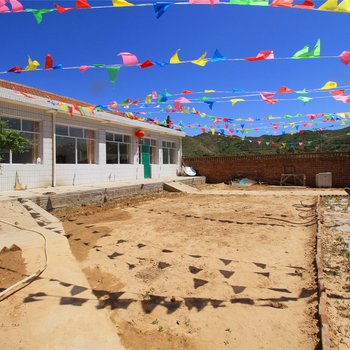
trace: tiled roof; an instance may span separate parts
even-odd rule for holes
[[[91,104],[71,98],[64,96],[63,96],[42,90],[24,85],[0,79],[0,87],[25,93],[41,97],[47,98],[52,100],[61,102],[69,104],[77,105],[85,107],[86,106],[91,106]]]

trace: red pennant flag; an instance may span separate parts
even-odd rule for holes
[[[303,3],[295,5],[294,8],[309,9],[314,9],[315,5],[313,1],[309,0],[305,0]]]
[[[243,58],[246,60],[250,61],[254,61],[270,59],[274,59],[274,55],[273,51],[263,50],[264,51],[260,51],[256,57],[251,57]]]
[[[55,8],[56,8],[57,12],[62,13],[64,13],[71,10],[74,10],[74,8],[65,8],[60,6],[56,4],[54,4]]]
[[[277,92],[278,93],[290,93],[295,91],[291,89],[290,89],[287,87],[284,86],[280,88]]]
[[[329,90],[329,94],[330,93],[334,95],[344,95],[345,90]]]
[[[144,61],[141,65],[140,63],[140,68],[143,69],[148,68],[154,66],[154,64],[149,60]]]
[[[45,62],[45,69],[52,69],[53,67],[53,59],[51,55],[49,53],[46,57]]]
[[[21,72],[23,69],[22,68],[18,66],[16,66],[12,67],[12,68],[7,71],[9,72]]]
[[[182,94],[192,94],[193,92],[189,90],[184,90],[183,89]]]
[[[73,115],[73,107],[69,105],[68,107],[71,118]]]
[[[76,8],[91,8],[91,5],[86,1],[88,0],[77,0],[76,3]]]
[[[293,0],[274,0],[270,5],[270,6],[283,7],[287,7],[289,8],[293,6]]]

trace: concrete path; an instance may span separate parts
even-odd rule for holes
[[[232,195],[237,196],[274,196],[278,195],[295,196],[316,196],[320,195],[343,196],[348,194],[342,189],[337,190],[329,189],[331,190],[323,189],[298,189],[276,188],[274,187],[273,189],[261,190],[243,190],[245,189],[239,190],[203,190],[192,194],[205,195],[223,195],[227,196]]]
[[[61,223],[57,219],[52,221],[50,216],[45,217],[45,212],[36,213],[45,226],[40,227],[24,206],[17,202],[1,202],[0,219],[31,229],[39,230],[46,237],[48,249],[48,267],[40,277],[24,288],[0,302],[0,346],[1,350],[30,349],[56,350],[69,349],[75,350],[98,349],[123,349],[115,327],[109,318],[106,310],[98,308],[98,301],[91,290],[86,278],[72,254],[67,239],[54,230],[63,230]],[[5,246],[10,247],[13,243],[20,247],[26,264],[27,275],[32,274],[45,264],[44,238],[33,232],[18,229],[0,222],[0,250]],[[31,207],[27,201],[28,210],[33,214],[35,206]]]

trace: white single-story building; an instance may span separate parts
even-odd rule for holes
[[[113,182],[121,180],[176,176],[180,170],[182,154],[181,141],[185,133],[177,130],[100,111],[93,111],[89,104],[69,98],[8,81],[0,80],[0,120],[6,121],[9,127],[18,130],[32,141],[31,146],[23,153],[16,153],[9,150],[0,150],[0,191],[13,190],[16,184],[28,188]],[[135,136],[136,131],[144,131],[144,138],[140,139]]]

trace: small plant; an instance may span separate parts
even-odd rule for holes
[[[230,328],[226,328],[225,331],[229,333],[231,333],[231,329]]]
[[[164,331],[164,327],[160,325],[158,328],[158,332],[163,332]]]
[[[19,225],[18,221],[15,221],[14,225],[15,223],[15,225]]]
[[[156,319],[153,321],[152,322],[153,325],[157,325],[159,323],[158,319]]]
[[[154,288],[150,288],[149,290],[144,293],[146,294],[142,294],[142,298],[145,300],[149,300],[150,299],[150,295],[154,293],[155,289]]]

